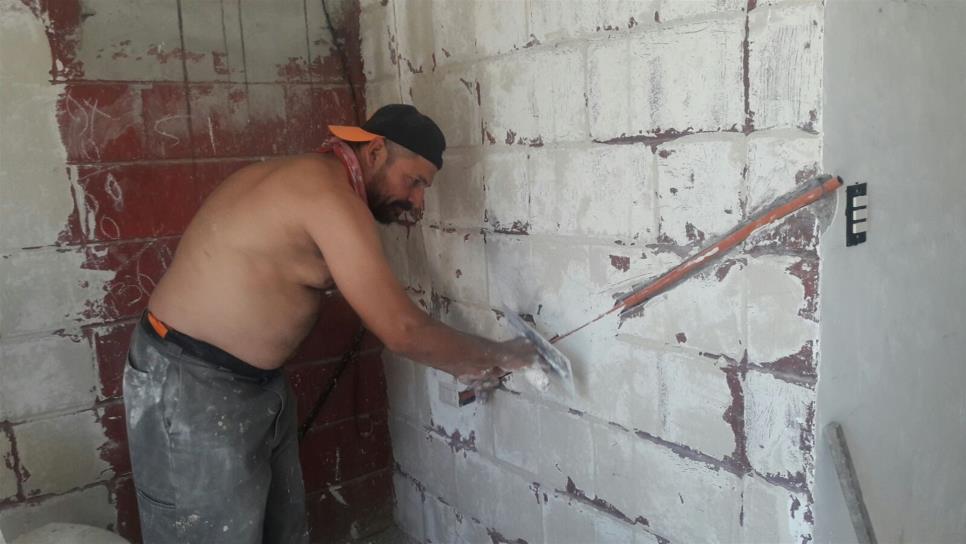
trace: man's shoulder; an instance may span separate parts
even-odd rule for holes
[[[302,196],[315,195],[320,197],[329,196],[337,196],[347,192],[351,193],[351,188],[346,171],[338,159],[328,154],[313,153],[293,156],[284,159],[284,163],[276,172],[276,177],[285,185]]]

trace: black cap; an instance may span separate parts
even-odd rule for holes
[[[413,105],[399,104],[389,104],[377,110],[361,128],[340,126],[329,126],[331,132],[340,139],[351,141],[367,141],[372,139],[372,135],[381,136],[423,157],[441,170],[443,163],[442,155],[446,147],[445,137],[436,123],[427,116],[422,114]]]

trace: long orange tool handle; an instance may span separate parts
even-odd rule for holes
[[[684,278],[710,263],[713,257],[722,255],[746,239],[756,230],[780,219],[818,200],[827,194],[833,192],[843,184],[842,179],[836,176],[826,180],[816,187],[782,204],[776,204],[733,232],[673,268],[652,282],[617,302],[614,307],[588,322],[567,333],[555,337],[549,341],[555,343],[612,313],[620,309],[626,310],[638,305],[654,297]]]

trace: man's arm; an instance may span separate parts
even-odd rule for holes
[[[391,351],[460,377],[476,377],[495,367],[511,370],[523,367],[536,360],[536,352],[528,343],[519,341],[499,343],[458,331],[430,318],[410,300],[395,277],[385,257],[372,216],[367,207],[351,192],[332,189],[312,204],[306,223],[308,232],[320,249],[338,288],[366,325]]]

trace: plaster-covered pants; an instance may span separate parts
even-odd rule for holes
[[[128,438],[144,544],[207,544],[308,543],[303,482],[298,453],[296,408],[293,394],[283,373],[265,383],[234,374],[183,353],[180,347],[148,334],[140,323],[134,332],[123,379]]]

